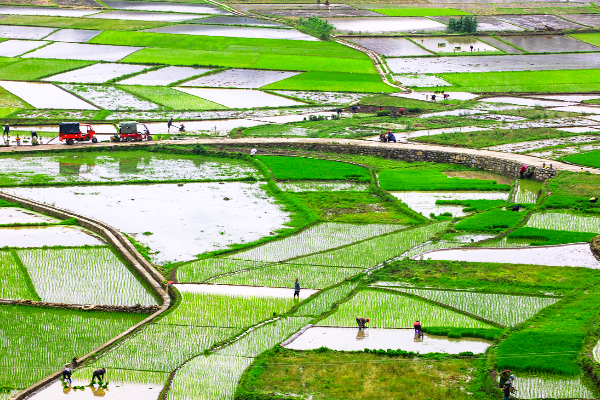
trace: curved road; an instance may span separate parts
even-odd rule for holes
[[[198,143],[208,145],[237,145],[248,146],[252,145],[257,148],[260,155],[261,145],[278,145],[285,146],[298,143],[328,145],[353,145],[368,148],[375,148],[388,149],[393,148],[411,150],[433,151],[466,155],[485,156],[501,160],[512,161],[540,168],[545,164],[550,165],[556,170],[564,170],[574,172],[580,171],[582,167],[551,160],[519,154],[498,152],[493,151],[420,144],[396,143],[384,143],[372,141],[349,139],[297,138],[240,138],[236,139],[226,138],[212,138],[206,139],[162,140],[163,141],[120,143],[103,142],[95,144],[89,143],[77,143],[72,146],[72,149],[93,147],[147,146],[149,144],[170,144],[189,145]],[[29,151],[42,152],[69,148],[64,144],[52,144],[54,145],[0,147],[0,153],[12,153]],[[584,170],[596,174],[600,174],[600,169],[584,167]]]

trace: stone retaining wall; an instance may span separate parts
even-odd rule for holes
[[[0,304],[13,305],[23,305],[46,308],[73,309],[73,310],[94,311],[117,312],[143,314],[152,314],[160,310],[160,306],[153,305],[147,306],[138,305],[132,306],[104,305],[69,304],[27,300],[0,299]]]
[[[23,206],[42,213],[61,219],[67,219],[76,218],[79,225],[84,227],[98,234],[114,247],[134,271],[138,275],[149,285],[150,289],[162,299],[163,304],[158,310],[143,320],[89,353],[79,358],[82,365],[96,354],[106,349],[135,331],[140,327],[150,322],[168,309],[171,303],[171,298],[162,285],[164,278],[135,248],[124,235],[111,226],[100,221],[69,211],[9,194],[4,192],[0,192],[0,199],[15,203],[19,203]],[[21,400],[27,398],[59,378],[63,370],[59,370],[13,396],[10,400]]]
[[[214,144],[210,143],[204,144],[225,151],[241,151],[247,153],[249,148],[256,147],[261,149],[263,153],[282,148],[309,151],[331,152],[372,156],[403,160],[409,162],[430,162],[454,164],[477,168],[490,172],[507,176],[514,178],[518,177],[522,163],[513,160],[496,157],[492,155],[477,155],[447,151],[399,148],[390,144],[390,148],[356,144],[339,144],[334,142],[314,143],[293,142],[289,143],[240,143],[231,144],[221,143]],[[532,179],[543,181],[555,176],[557,170],[551,169],[535,168]]]

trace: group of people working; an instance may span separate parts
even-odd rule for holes
[[[388,131],[387,134],[382,132],[382,133],[379,134],[379,138],[381,142],[391,142],[396,143],[397,141],[394,134],[390,131]]]
[[[70,364],[65,364],[63,369],[62,374],[61,380],[64,382],[68,381],[69,385],[73,384],[72,383],[72,378],[73,368],[77,367],[79,361],[78,357],[74,357]],[[101,368],[94,371],[93,374],[91,384],[94,384],[98,378],[99,383],[103,382],[105,377],[106,368]]]

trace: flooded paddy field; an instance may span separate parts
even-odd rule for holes
[[[429,55],[433,54],[405,38],[386,38],[382,37],[378,38],[367,38],[353,37],[349,40],[371,50],[375,51],[380,54],[390,57],[405,56],[411,56]]]
[[[29,53],[24,56],[26,58],[44,58],[67,59],[79,60],[102,61],[117,61],[141,49],[141,47],[125,46],[97,45],[78,43],[67,43],[55,42],[41,49]]]
[[[487,44],[472,37],[455,37],[451,38],[431,37],[425,38],[413,38],[414,41],[431,51],[437,53],[458,53],[465,52],[469,53],[476,52],[497,52],[497,49]]]
[[[416,17],[390,17],[382,18],[378,17],[358,18],[337,18],[327,18],[328,22],[334,25],[336,31],[341,32],[364,33],[377,33],[425,31],[441,31],[445,30],[445,25],[435,21],[426,18]]]
[[[176,2],[132,1],[121,1],[107,0],[105,4],[111,8],[125,10],[148,11],[168,12],[179,13],[211,14],[224,14],[225,12],[220,8],[207,4],[180,3]]]
[[[414,331],[410,329],[388,329],[372,328],[361,330],[354,328],[332,327],[315,327],[308,329],[301,335],[291,342],[286,344],[286,348],[298,350],[313,350],[321,347],[325,347],[339,351],[360,351],[366,349],[387,349],[419,352],[420,354],[437,353],[457,354],[466,351],[470,351],[476,354],[485,352],[491,343],[485,340],[468,338],[460,339],[452,339],[424,334],[422,341],[416,341]]]
[[[0,86],[37,108],[60,109],[93,110],[97,110],[97,107],[49,83],[24,82],[8,81],[0,81]]]
[[[278,39],[313,41],[318,39],[311,36],[307,35],[295,30],[274,28],[245,27],[210,25],[203,25],[195,24],[193,25],[182,24],[167,27],[150,29],[146,32],[165,33],[187,35],[218,36],[230,37],[247,38]]]
[[[152,258],[158,262],[188,260],[205,251],[214,250],[242,241],[250,242],[269,235],[272,231],[283,228],[282,224],[288,221],[286,214],[265,195],[259,184],[229,182],[222,185],[215,183],[191,183],[181,186],[170,184],[105,186],[85,186],[64,188],[14,189],[6,190],[12,193],[44,202],[56,204],[60,207],[95,218],[103,218],[106,222],[131,235],[138,241],[149,246],[153,252]],[[178,200],[175,206],[172,201],[175,195]],[[202,226],[197,225],[202,220]]]
[[[23,227],[0,227],[0,242],[4,246],[26,248],[48,246],[73,246],[100,245],[105,244],[103,240],[94,235],[90,232],[78,227],[64,226],[27,226]]]
[[[254,18],[226,16],[216,16],[212,17],[205,18],[189,21],[190,22],[201,24],[228,25],[248,25],[252,26],[275,27],[286,27],[286,26],[272,21]]]
[[[136,11],[108,11],[101,13],[92,15],[90,18],[103,19],[125,20],[138,21],[149,21],[172,22],[183,22],[197,17],[197,15],[191,14],[170,13],[162,12]]]
[[[0,207],[0,225],[13,224],[46,223],[55,223],[60,222],[60,220],[41,214],[28,210],[15,207]]]
[[[140,72],[148,68],[147,66],[139,65],[133,65],[110,63],[100,63],[76,70],[63,73],[42,79],[46,81],[77,83],[103,83],[121,76]]]
[[[428,58],[399,58],[387,60],[387,64],[394,73],[444,73],[467,72],[478,72],[542,70],[585,69],[593,69],[600,60],[600,54],[592,53],[590,54],[575,54],[521,55],[491,56],[482,57],[466,56],[458,58],[454,57]]]
[[[491,16],[478,16],[477,19],[478,22],[477,31],[521,31],[525,29],[516,25]],[[443,23],[446,25],[451,17],[445,16],[434,16],[430,18]],[[489,37],[485,39],[488,41]]]
[[[27,52],[38,48],[47,44],[49,42],[43,41],[21,40],[7,40],[9,41],[0,42],[0,56],[5,57],[13,57],[18,56]]]
[[[545,29],[548,26],[555,30],[570,29],[585,29],[585,27],[581,25],[564,19],[554,15],[504,15],[496,17],[505,22],[519,26],[529,30]]]
[[[211,71],[211,69],[205,68],[182,67],[170,66],[161,69],[140,74],[120,81],[119,83],[125,85],[151,85],[161,86],[166,85],[187,79]]]
[[[95,10],[85,9],[72,9],[48,7],[25,7],[3,6],[0,9],[0,14],[9,15],[24,15],[33,16],[37,15],[42,16],[50,16],[73,17],[82,17],[94,14],[100,11]]]
[[[298,105],[304,104],[299,102],[255,90],[233,89],[206,89],[181,87],[176,89],[198,97],[203,98],[226,107],[233,108],[275,107],[280,107]]]
[[[436,200],[508,200],[508,193],[496,192],[423,192],[414,191],[416,192],[392,192],[392,194],[410,207],[414,211],[422,214],[427,217],[432,213],[436,214],[451,213],[454,217],[459,217],[467,215],[463,210],[464,206],[458,205],[447,205],[436,204]]]
[[[299,74],[299,72],[276,71],[254,70],[232,69],[211,75],[194,79],[186,82],[182,85],[187,86],[216,87],[249,88],[259,88]]]
[[[56,30],[55,28],[33,27],[12,26],[4,25],[0,25],[0,37],[14,39],[41,39],[49,35]]]
[[[505,36],[499,37],[503,40],[511,43],[515,46],[529,52],[534,52],[538,53],[543,52],[587,52],[600,51],[600,47],[569,37],[544,35],[545,36]]]
[[[61,29],[46,37],[45,39],[50,41],[71,42],[86,42],[92,39],[103,32],[99,30],[68,29]]]

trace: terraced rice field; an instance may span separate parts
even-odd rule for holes
[[[560,212],[553,212],[549,211],[532,214],[525,226],[528,227],[542,229],[549,229],[576,232],[588,232],[600,234],[600,218],[592,215],[580,215],[572,213]]]

